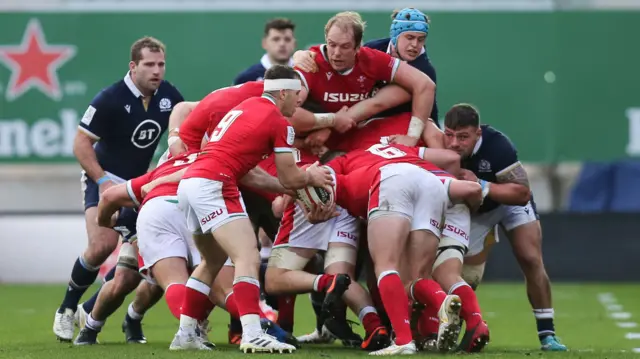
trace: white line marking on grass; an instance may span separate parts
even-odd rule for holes
[[[617,299],[613,293],[599,293],[597,297],[599,301],[607,311],[610,318],[614,319],[617,326],[621,328],[634,328],[638,326],[638,323],[629,321],[625,322],[619,320],[629,320],[633,314],[623,311],[623,306],[617,303]],[[640,333],[628,332],[625,336],[626,339],[633,340],[640,340]],[[634,348],[631,350],[635,353],[640,353],[640,348]]]
[[[638,326],[638,324],[634,322],[616,322],[617,326],[621,328],[634,328]]]

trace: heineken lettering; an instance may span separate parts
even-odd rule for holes
[[[4,119],[0,118],[0,158],[10,158],[27,159],[32,157],[47,158],[61,157],[68,158],[73,158],[73,142],[79,119],[78,113],[73,109],[62,109],[57,120],[45,118],[27,122],[21,119]]]

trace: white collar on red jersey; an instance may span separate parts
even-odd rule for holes
[[[142,93],[137,87],[133,81],[131,77],[130,71],[128,71],[124,78],[124,81],[126,85],[129,89],[137,98],[142,97],[144,97]],[[154,93],[154,95],[157,93],[158,89],[156,89]]]
[[[393,46],[391,41],[389,41],[389,42],[386,53],[389,54],[393,53],[392,52],[392,46]],[[421,55],[425,53],[426,51],[424,47],[423,47],[419,55]]]
[[[271,68],[273,65],[273,64],[270,60],[268,55],[266,54],[264,54],[260,60],[261,65],[267,70]],[[288,66],[293,67],[294,65],[293,60],[291,57],[289,60]]]
[[[321,46],[320,44],[320,49],[321,53],[324,58],[326,62],[330,64],[329,60],[326,55],[326,44],[322,44]],[[353,70],[355,68],[350,68],[350,69],[340,72],[334,70],[337,74],[345,76],[350,74]]]

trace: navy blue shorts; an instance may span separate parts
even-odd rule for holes
[[[88,176],[83,172],[82,173],[81,182],[82,186],[83,196],[83,201],[85,212],[89,208],[97,206],[99,201],[99,186]]]
[[[137,234],[136,225],[138,213],[135,209],[131,208],[126,208],[124,207],[120,209],[119,215],[116,221],[116,225],[112,228],[115,230],[121,235],[123,239],[123,243],[128,243],[134,242],[137,238]]]

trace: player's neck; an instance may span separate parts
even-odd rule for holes
[[[130,75],[131,80],[134,85],[142,95],[143,99],[144,100],[148,100],[154,93],[154,91],[145,90],[145,89],[140,86],[139,85],[133,76]]]
[[[281,61],[274,58],[268,55],[268,59],[271,65],[289,65],[289,60],[287,60]]]

